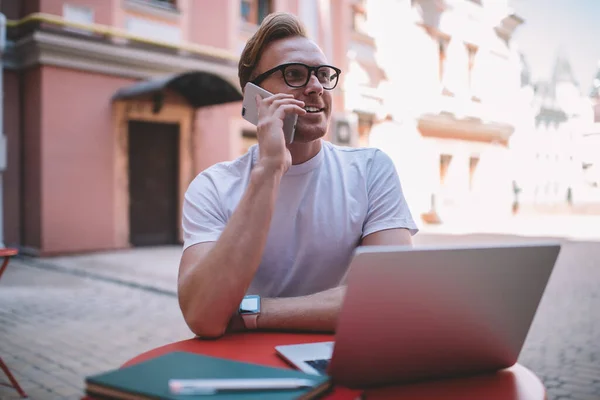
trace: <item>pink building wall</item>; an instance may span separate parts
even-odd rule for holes
[[[115,181],[116,157],[111,97],[119,89],[131,84],[134,80],[71,69],[43,66],[22,71],[23,89],[19,92],[16,76],[6,75],[6,88],[16,103],[22,95],[24,107],[21,127],[17,111],[11,112],[14,118],[7,118],[7,134],[22,132],[22,148],[26,158],[22,172],[17,168],[19,159],[10,155],[7,185],[18,188],[5,198],[7,213],[7,237],[23,246],[41,250],[42,254],[64,253],[117,248],[115,220],[119,214]],[[226,0],[215,3],[209,0],[180,0],[180,13],[164,19],[164,23],[180,26],[185,41],[221,48],[236,52],[239,47],[241,30],[240,5],[238,0]],[[198,109],[192,125],[193,164],[194,175],[216,163],[240,156],[242,129],[247,128],[240,114],[240,103]],[[26,0],[23,9],[25,14],[40,12],[62,16],[64,3],[89,7],[94,10],[94,23],[124,28],[127,15],[140,16],[142,11],[132,11],[119,0]],[[331,2],[330,21],[321,18],[320,41],[328,34],[332,35],[333,64],[345,69],[347,47],[349,39],[346,29],[332,29],[347,26],[349,19],[349,5],[347,0]],[[298,13],[298,0],[273,0],[274,10]],[[19,156],[21,144],[11,138],[8,151]],[[341,91],[336,91],[335,110],[343,110]],[[161,20],[160,15],[147,15],[148,19]]]
[[[21,178],[21,140],[20,111],[21,99],[18,73],[11,71],[4,71],[3,77],[4,99],[4,125],[3,129],[6,136],[7,146],[7,163],[6,170],[3,175],[3,200],[4,208],[3,212],[4,236],[4,242],[8,245],[19,243],[20,239],[20,232],[21,214],[22,210],[20,182]]]
[[[197,109],[193,131],[194,143],[194,173],[196,174],[216,163],[232,159],[238,155],[236,151],[238,146],[236,138],[239,134],[230,122],[239,118],[240,103],[231,104]],[[189,15],[189,31],[184,33],[190,42],[234,51],[237,45],[240,7],[238,0],[226,0],[216,3],[212,0],[194,0],[187,3]]]
[[[237,102],[231,104],[200,108],[196,112],[196,119],[194,127],[195,148],[194,151],[194,165],[196,174],[216,163],[232,159],[238,156],[239,141],[238,138],[241,134],[232,124],[232,120],[241,119],[239,116],[240,112],[241,103]]]
[[[235,49],[237,34],[237,29],[231,29],[237,26],[239,18],[239,2],[235,1],[227,0],[217,3],[213,0],[194,0],[189,3],[190,20],[188,37],[190,42],[231,50]]]
[[[113,247],[115,240],[114,215],[115,211],[114,202],[115,195],[114,174],[115,162],[111,97],[119,88],[132,84],[132,80],[85,72],[53,67],[42,67],[41,72],[41,100],[43,107],[41,116],[40,136],[42,140],[40,169],[41,173],[41,233],[43,240],[41,244],[45,252],[59,252],[109,248]]]
[[[343,92],[340,88],[344,88],[344,81],[347,75],[348,60],[347,53],[350,43],[350,27],[351,15],[350,4],[347,0],[331,1],[331,26],[327,27],[323,26],[323,30],[327,29],[333,37],[332,42],[333,59],[332,62],[342,70],[338,84],[338,88],[335,93],[334,100],[334,112],[343,112],[345,109]]]

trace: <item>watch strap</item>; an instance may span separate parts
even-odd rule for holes
[[[242,318],[246,329],[251,330],[256,330],[257,328],[257,323],[258,315],[260,314],[242,314]]]

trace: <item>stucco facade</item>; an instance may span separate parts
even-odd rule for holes
[[[256,142],[254,127],[241,118],[237,63],[241,50],[262,17],[273,10],[296,13],[332,63],[342,69],[341,81],[334,92],[334,115],[326,139],[345,146],[378,146],[394,158],[410,208],[420,224],[487,218],[503,218],[513,211],[513,181],[519,165],[510,146],[514,136],[535,128],[530,95],[523,87],[521,55],[511,36],[522,22],[504,0],[291,0],[127,0],[25,0],[20,2],[0,1],[0,9],[9,17],[8,50],[4,57],[5,119],[9,163],[4,178],[4,241],[32,254],[60,254],[179,242],[182,196],[192,178],[214,163],[235,158]]]
[[[511,213],[512,195],[512,168],[508,144],[518,122],[517,104],[521,101],[519,52],[512,39],[512,34],[523,22],[508,6],[507,1],[431,0],[399,1],[364,1],[367,18],[365,29],[373,39],[377,49],[375,57],[386,78],[374,89],[381,99],[380,113],[391,118],[375,120],[367,144],[385,149],[396,162],[407,199],[415,216],[432,223],[455,221],[468,227],[468,220],[502,218]]]
[[[6,245],[19,246],[26,254],[46,255],[126,248],[136,245],[178,243],[181,238],[180,220],[183,195],[193,177],[212,164],[238,157],[248,144],[244,135],[255,128],[240,117],[241,95],[237,75],[237,60],[245,41],[256,30],[258,19],[247,14],[247,3],[264,11],[289,11],[301,14],[306,21],[310,35],[326,49],[331,62],[345,68],[345,36],[330,32],[330,25],[344,26],[349,15],[349,2],[279,0],[246,2],[237,0],[212,1],[204,0],[153,1],[135,0],[26,0],[21,2],[1,2],[0,7],[8,19],[8,48],[3,57],[5,96],[4,107],[8,160],[4,180],[4,228]],[[202,94],[185,93],[173,83],[180,74],[192,74],[185,87],[212,90],[219,85],[234,90],[222,104],[211,105]],[[165,144],[175,141],[170,154],[161,153],[159,141],[144,151],[134,139],[140,126],[144,126]],[[176,181],[174,185],[152,181],[151,170],[163,161],[170,170],[167,181]],[[143,218],[143,213],[156,207],[161,221]],[[336,112],[344,109],[341,93],[336,93]],[[167,235],[149,233],[160,224]],[[161,205],[156,194],[162,192],[169,204]],[[173,80],[158,87],[163,76],[173,76]],[[144,176],[144,164],[151,160]]]

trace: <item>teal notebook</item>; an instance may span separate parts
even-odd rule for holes
[[[267,400],[300,399],[313,399],[321,395],[331,387],[330,377],[312,375],[294,370],[270,367],[184,352],[173,352],[135,365],[87,377],[85,381],[86,385],[86,394],[95,399],[125,399],[129,400],[146,399],[209,400],[215,399],[222,400],[241,400],[262,399]],[[169,379],[221,379],[223,378],[299,378],[308,379],[315,382],[314,387],[310,388],[279,390],[245,391],[241,392],[225,391],[210,395],[175,395],[170,393],[168,385]]]

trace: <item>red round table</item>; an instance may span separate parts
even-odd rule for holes
[[[523,366],[517,364],[512,367],[493,374],[480,375],[466,378],[431,381],[407,385],[400,385],[368,390],[363,393],[364,399],[409,399],[413,400],[426,399],[461,400],[476,399],[499,400],[542,400],[546,398],[545,388],[536,375]],[[231,334],[215,340],[190,339],[166,345],[146,352],[126,362],[123,367],[132,365],[170,352],[179,351],[189,352],[270,366],[290,368],[288,364],[275,354],[274,346],[280,345],[334,340],[334,335],[314,334],[252,332]],[[362,392],[336,386],[325,398],[330,399],[356,399]]]

